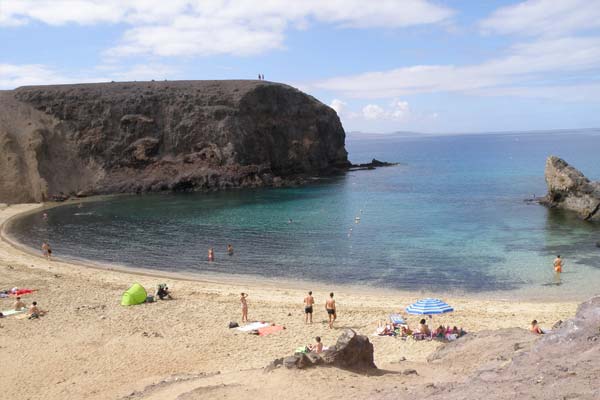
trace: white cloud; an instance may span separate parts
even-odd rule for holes
[[[410,115],[410,110],[408,102],[394,99],[386,109],[376,104],[369,104],[363,107],[360,114],[356,113],[348,113],[353,118],[357,118],[361,117],[367,120],[382,120],[382,119],[399,121],[407,119]]]
[[[504,34],[517,34],[555,36],[569,35],[577,31],[600,28],[600,3],[595,0],[528,0],[515,5],[500,8],[489,17],[481,22],[480,25],[483,31]]]
[[[400,119],[404,118],[408,115],[409,111],[409,105],[407,101],[394,100],[391,104],[391,109],[390,113],[392,118]]]
[[[21,86],[30,85],[68,83],[69,79],[48,67],[43,65],[33,64],[20,65],[8,64],[0,64],[0,89],[10,89]]]
[[[375,104],[369,104],[364,107],[363,106],[362,113],[363,117],[368,120],[374,120],[379,119],[386,114],[383,108]]]
[[[108,51],[109,56],[148,54],[163,56],[180,56],[222,54],[247,55],[284,47],[285,31],[290,28],[303,29],[312,21],[332,24],[339,27],[362,28],[378,27],[383,28],[399,28],[416,25],[438,23],[449,19],[454,13],[449,8],[434,4],[429,0],[380,0],[366,6],[362,0],[307,0],[292,2],[277,0],[258,2],[250,0],[11,0],[2,0],[0,11],[0,25],[10,26],[27,24],[32,21],[39,21],[51,25],[61,25],[72,23],[84,25],[97,24],[123,24],[129,27],[118,45]]]
[[[93,75],[64,74],[49,66],[36,64],[0,64],[0,89],[13,89],[20,86],[37,85],[101,82],[120,81],[173,79],[178,77],[178,70],[174,67],[168,65],[156,64],[135,65],[131,66],[111,65],[106,65],[95,68]]]
[[[471,92],[482,89],[488,89],[519,84],[526,82],[551,79],[554,73],[574,73],[576,76],[582,72],[600,68],[600,37],[566,37],[543,39],[511,47],[504,56],[478,64],[461,66],[447,65],[424,65],[400,68],[386,71],[369,72],[357,75],[333,78],[315,83],[311,86],[321,89],[330,90],[351,98],[386,98],[421,93],[446,92]]]
[[[330,104],[330,107],[334,109],[339,116],[343,113],[345,109],[347,104],[341,100],[337,99],[333,99]]]

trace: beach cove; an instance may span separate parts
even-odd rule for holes
[[[340,285],[332,288],[300,287],[293,282],[272,284],[241,278],[234,280],[191,280],[147,273],[97,269],[62,261],[49,261],[16,248],[3,238],[0,247],[1,287],[31,287],[39,290],[26,298],[27,303],[35,299],[48,314],[35,321],[7,318],[1,320],[0,352],[3,360],[11,360],[10,367],[0,370],[0,380],[7,383],[7,397],[59,399],[66,398],[150,398],[154,395],[177,397],[176,392],[197,394],[185,398],[200,398],[204,390],[222,391],[224,398],[241,398],[246,393],[260,393],[269,397],[303,398],[308,393],[319,393],[319,398],[333,398],[344,394],[364,397],[373,391],[398,386],[408,391],[426,383],[459,379],[455,376],[433,373],[424,360],[439,346],[439,342],[410,342],[387,337],[370,337],[375,347],[375,363],[381,369],[400,372],[410,367],[420,371],[419,376],[401,377],[391,374],[374,377],[359,377],[351,372],[332,369],[300,372],[276,371],[279,379],[271,380],[261,369],[274,359],[291,354],[296,347],[311,343],[318,334],[326,345],[333,344],[344,328],[351,328],[362,334],[372,335],[378,322],[391,313],[400,311],[424,294],[385,290],[365,291]],[[513,327],[527,328],[530,321],[535,318],[545,327],[573,316],[577,305],[575,301],[534,301],[492,300],[462,296],[443,299],[455,307],[455,313],[435,318],[433,323],[458,325],[470,332]],[[264,337],[233,332],[227,328],[228,322],[240,320],[239,295],[243,291],[249,293],[249,320],[264,320],[284,325],[286,329],[280,333]],[[139,282],[149,290],[162,281],[169,283],[176,300],[130,307],[119,306],[120,296],[134,282]],[[330,331],[325,326],[324,296],[331,290],[335,291],[339,312],[336,328]],[[316,300],[315,323],[309,326],[304,325],[302,300],[307,290],[313,289]],[[40,205],[12,205],[0,210],[0,222],[2,226],[11,217],[38,209]],[[2,309],[9,309],[13,300],[1,299]],[[413,327],[419,318],[412,316],[408,321]],[[235,382],[235,391],[227,386]],[[351,386],[350,381],[361,382]]]

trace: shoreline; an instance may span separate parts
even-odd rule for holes
[[[83,268],[99,271],[120,273],[133,275],[145,278],[154,278],[222,285],[227,284],[239,286],[280,288],[293,289],[330,291],[332,285],[310,280],[302,280],[290,278],[271,278],[258,275],[250,275],[225,272],[219,273],[186,272],[168,271],[140,266],[132,266],[74,257],[63,257],[54,255],[52,260],[76,269]],[[387,287],[342,283],[335,283],[336,290],[343,290],[348,292],[369,295],[395,295],[405,297],[412,296],[416,298],[431,297],[463,298],[481,300],[486,299],[502,301],[515,300],[537,302],[554,302],[555,295],[528,294],[528,288],[524,287],[510,290],[471,292],[460,290],[453,291],[443,290],[432,291],[423,289],[405,290]],[[10,225],[17,220],[28,215],[57,207],[84,202],[95,202],[122,195],[111,195],[94,196],[83,199],[69,200],[64,202],[32,203],[13,204],[0,210],[0,242],[39,260],[45,260],[38,250],[18,241],[9,233]],[[562,296],[563,301],[584,301],[590,296]],[[5,215],[5,210],[17,207],[27,207],[23,210]]]
[[[38,253],[28,253],[10,243],[3,235],[0,244],[0,288],[34,288],[36,293],[22,298],[27,304],[34,300],[49,313],[37,320],[18,319],[14,316],[0,319],[0,358],[11,361],[11,368],[0,369],[0,381],[6,382],[5,397],[56,399],[73,398],[99,399],[154,399],[152,388],[182,376],[214,376],[220,382],[231,382],[234,388],[256,382],[279,382],[282,387],[272,388],[262,385],[257,389],[262,397],[282,397],[274,393],[287,393],[288,385],[316,385],[314,390],[328,398],[337,398],[341,392],[351,397],[368,398],[373,391],[383,385],[391,388],[398,384],[398,376],[405,368],[419,368],[419,377],[402,378],[401,384],[411,386],[451,378],[435,375],[427,359],[442,343],[434,341],[420,342],[372,336],[378,323],[397,311],[404,313],[404,307],[421,297],[423,293],[342,286],[329,287],[301,287],[298,283],[230,278],[210,280],[188,279],[142,272],[88,267],[79,263],[46,260]],[[457,295],[443,298],[456,310],[452,313],[433,317],[429,325],[457,325],[470,332],[519,328],[528,340],[534,339],[526,329],[532,319],[537,319],[545,329],[573,316],[579,302],[559,300],[517,301],[513,298],[495,299],[485,296]],[[349,328],[368,336],[374,347],[375,364],[383,371],[394,371],[387,376],[364,377],[359,389],[349,389],[347,383],[356,379],[354,373],[336,369],[301,371],[278,371],[276,377],[264,373],[263,368],[275,359],[292,354],[298,346],[310,343],[319,335],[326,346],[335,343],[342,331]],[[249,293],[249,320],[266,321],[285,326],[286,330],[264,337],[240,333],[227,327],[230,321],[240,321],[239,292]],[[167,281],[175,300],[125,307],[120,305],[121,294],[136,281],[150,291],[162,280]],[[0,225],[26,212],[39,212],[44,205],[26,204],[0,209]],[[333,288],[338,307],[338,318],[333,329],[328,329],[323,302]],[[302,300],[308,289],[312,289],[316,300],[314,324],[305,324]],[[0,310],[9,310],[14,299],[0,299]],[[407,321],[414,328],[421,317],[409,315]],[[203,378],[190,381],[189,391],[202,384]],[[297,390],[291,398],[298,399],[303,390]],[[178,397],[170,393],[161,398]],[[172,387],[165,384],[164,390],[168,392]],[[40,386],[29,382],[44,382]]]

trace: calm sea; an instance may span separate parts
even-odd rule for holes
[[[313,281],[329,284],[356,284],[390,288],[449,293],[480,293],[513,291],[543,297],[585,297],[597,293],[600,282],[600,249],[594,245],[600,238],[600,225],[580,221],[570,214],[526,203],[524,199],[545,194],[544,167],[546,157],[551,154],[562,157],[593,179],[600,179],[600,131],[555,132],[378,138],[349,138],[346,144],[352,162],[364,162],[374,158],[402,163],[398,166],[368,171],[358,171],[298,188],[226,191],[221,193],[161,194],[123,197],[50,209],[47,221],[38,212],[14,223],[11,234],[25,244],[38,248],[43,240],[49,240],[56,255],[68,258],[81,258],[153,269],[191,273],[230,273]],[[551,262],[560,253],[566,262],[560,285],[556,285]],[[216,262],[207,263],[207,250],[214,246]],[[228,256],[225,249],[229,242],[235,247],[234,256]]]

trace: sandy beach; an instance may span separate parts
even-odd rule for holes
[[[441,345],[437,341],[418,342],[387,337],[371,337],[378,322],[423,296],[419,293],[365,290],[354,287],[301,287],[292,283],[278,285],[258,279],[196,280],[104,269],[97,269],[60,261],[50,261],[17,248],[3,239],[0,246],[0,288],[36,288],[36,292],[22,298],[28,304],[35,300],[48,314],[37,320],[20,319],[14,316],[0,319],[0,377],[5,397],[27,399],[139,399],[254,398],[304,398],[307,394],[315,398],[339,398],[341,394],[364,399],[380,391],[399,390],[408,393],[419,385],[461,379],[454,374],[434,373],[426,359]],[[431,324],[458,325],[470,332],[513,327],[527,328],[530,321],[536,318],[544,328],[573,316],[577,306],[576,302],[494,300],[468,296],[443,299],[455,308],[455,312],[434,318]],[[295,348],[312,342],[315,336],[321,336],[325,345],[333,344],[344,328],[351,328],[371,338],[375,349],[375,364],[386,373],[371,377],[329,368],[300,371],[278,370],[268,375],[262,369],[274,359],[292,354]],[[239,295],[241,291],[249,293],[249,319],[283,324],[286,330],[264,337],[256,336],[228,329],[228,322],[241,320]],[[167,282],[176,299],[129,307],[120,306],[121,295],[134,281],[153,291],[157,283]],[[329,291],[335,291],[339,314],[334,330],[327,329],[324,302]],[[0,225],[16,215],[42,207],[36,203],[0,208]],[[311,288],[316,300],[314,324],[305,326],[302,299]],[[0,302],[0,310],[9,310],[14,300],[2,298]],[[398,374],[408,368],[418,369],[418,377]],[[411,315],[408,321],[414,327],[420,318]]]

